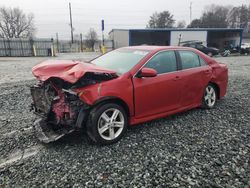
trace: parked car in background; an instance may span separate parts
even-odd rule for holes
[[[207,47],[202,44],[202,42],[198,41],[187,41],[185,42],[181,42],[182,46],[187,47],[195,48],[196,49],[206,54],[211,57],[219,54],[219,49],[212,47]]]
[[[250,43],[242,43],[240,50],[240,53],[243,54],[250,54]]]
[[[84,128],[90,140],[97,144],[110,144],[119,140],[124,134],[128,126],[134,125],[194,108],[201,107],[209,109],[214,107],[217,100],[222,98],[226,94],[228,79],[228,69],[225,64],[221,64],[196,49],[183,47],[141,46],[135,46],[118,49],[105,54],[93,60],[89,63],[85,63],[76,61],[48,61],[37,65],[31,70],[39,82],[35,86],[31,87],[31,93],[33,100],[33,110],[39,117],[34,125],[39,139],[46,143],[54,141],[71,132],[80,128]]]

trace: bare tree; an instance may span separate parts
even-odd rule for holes
[[[155,12],[151,17],[150,15],[150,19],[147,26],[149,28],[172,28],[175,22],[174,18],[173,20],[173,15],[168,11],[164,11],[159,13]]]
[[[10,8],[0,7],[0,37],[13,38],[24,38],[31,37],[33,36],[35,31],[34,22],[34,16],[35,15],[31,14],[26,15],[21,9],[17,8]]]
[[[94,51],[94,46],[97,41],[98,41],[98,37],[96,31],[92,28],[90,28],[89,31],[85,37],[86,46],[90,48]]]

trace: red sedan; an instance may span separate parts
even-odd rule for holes
[[[88,63],[73,61],[49,61],[39,64],[32,69],[33,73],[39,81],[35,86],[31,87],[31,92],[33,100],[33,109],[40,118],[35,122],[34,126],[37,131],[37,135],[40,140],[47,143],[56,140],[69,133],[80,128],[86,129],[88,137],[95,143],[100,144],[110,144],[119,140],[124,134],[128,125],[132,126],[140,123],[174,114],[183,111],[198,107],[208,108],[209,109],[214,107],[217,100],[225,96],[227,88],[228,78],[228,70],[227,66],[218,62],[199,51],[191,48],[179,47],[141,46],[135,46],[118,49],[101,56]]]

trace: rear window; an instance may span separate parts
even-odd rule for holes
[[[175,53],[174,51],[163,51],[165,52],[161,52],[156,55],[150,60],[149,61],[145,66],[145,67],[150,68],[152,68],[156,70],[158,74],[160,74],[172,72],[177,71],[177,63]]]
[[[206,66],[208,64],[204,61],[206,60],[203,60],[200,56],[199,58],[201,67],[202,66]]]
[[[180,56],[182,64],[182,69],[188,69],[198,67],[200,66],[200,62],[199,57],[198,55],[190,51],[179,51]]]

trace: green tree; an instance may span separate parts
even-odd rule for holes
[[[228,6],[210,5],[205,7],[205,10],[200,18],[198,19],[193,20],[189,26],[187,27],[192,28],[224,28],[228,26],[227,15],[228,17],[229,10],[232,8]]]
[[[231,8],[223,6],[215,5],[211,5],[209,6],[205,7],[206,11],[204,11],[201,17],[201,23],[202,27],[207,28],[224,28],[228,26],[227,20],[227,16],[230,9]]]
[[[201,19],[196,19],[192,20],[192,21],[188,26],[188,28],[198,28],[202,27],[202,23]]]
[[[168,11],[164,11],[159,13],[156,12],[152,14],[154,15],[150,16],[150,19],[147,26],[149,28],[172,28],[174,26],[175,22],[174,18],[173,20],[173,15]]]
[[[179,21],[178,20],[176,27],[179,28],[185,28],[186,26],[186,22],[183,20]]]

